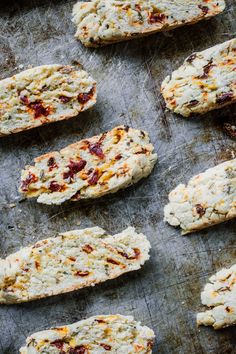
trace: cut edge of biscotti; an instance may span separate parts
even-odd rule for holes
[[[184,63],[170,75],[165,78],[161,86],[161,91],[165,101],[166,106],[169,110],[186,118],[198,114],[202,115],[213,110],[220,109],[236,102],[236,90],[235,86],[236,74],[236,37],[230,40],[216,45],[200,52],[195,52],[185,59]],[[225,79],[225,67],[229,66],[228,74],[232,76],[228,83],[221,84]],[[213,73],[214,68],[219,69]],[[223,78],[219,79],[221,74]],[[227,91],[225,88],[227,85]]]
[[[20,349],[20,354],[29,354],[33,349],[35,354],[38,353],[38,354],[42,353],[42,348],[47,348],[44,350],[50,350],[50,348],[59,348],[63,351],[77,353],[87,353],[88,349],[90,354],[99,352],[103,349],[112,353],[122,348],[130,353],[151,354],[154,343],[155,335],[152,329],[146,326],[142,326],[140,322],[134,320],[133,316],[125,316],[118,314],[113,314],[111,315],[100,315],[91,317],[72,324],[53,328],[39,332],[33,334],[26,339],[26,346],[21,348]]]
[[[51,64],[31,68],[0,81],[0,100],[1,106],[0,135],[1,137],[38,127],[42,125],[68,119],[76,116],[81,112],[91,108],[96,102],[97,93],[96,82],[87,72],[74,66],[55,64]]]
[[[223,188],[223,191],[219,190],[219,193],[222,193],[221,204],[217,204],[218,208],[223,207],[227,196],[227,190],[232,193],[233,198],[234,197],[233,182],[236,177],[236,159],[231,159],[213,167],[207,169],[203,172],[195,175],[185,184],[180,184],[170,192],[168,197],[169,201],[167,205],[164,208],[164,221],[172,226],[180,228],[183,236],[224,222],[236,218],[236,200],[233,199],[227,210],[227,212],[222,210],[214,209],[215,205],[214,195],[209,194],[208,200],[204,200],[206,204],[201,203],[202,197],[205,198],[204,189],[204,185],[211,181],[218,183],[221,181],[220,188]],[[205,193],[209,192],[208,191],[205,186]],[[216,213],[215,217],[212,216]],[[215,212],[218,210],[218,214]]]
[[[236,324],[236,264],[235,264],[229,268],[224,268],[211,277],[208,282],[205,286],[201,294],[201,302],[205,307],[205,311],[197,314],[197,326],[212,326],[216,330],[231,326]]]
[[[199,4],[199,8],[202,9],[202,15],[197,16],[190,19],[182,20],[176,23],[170,24],[163,22],[164,15],[159,10],[157,14],[154,14],[149,13],[149,16],[152,16],[150,20],[151,27],[140,26],[140,31],[137,31],[137,22],[134,28],[135,32],[131,32],[127,31],[121,35],[111,36],[110,39],[100,38],[97,40],[91,35],[89,40],[85,39],[80,32],[79,27],[80,23],[88,16],[91,16],[90,21],[92,21],[92,17],[96,18],[97,12],[97,7],[99,3],[109,3],[109,0],[105,1],[99,1],[94,1],[81,3],[80,1],[75,4],[73,8],[72,17],[72,22],[77,26],[77,30],[75,36],[78,39],[87,47],[100,47],[115,43],[121,42],[143,37],[154,34],[159,32],[172,30],[179,27],[186,25],[191,25],[196,23],[202,20],[210,18],[216,16],[224,11],[226,4],[224,0],[217,2],[214,0],[216,4],[213,11],[209,11],[207,4]],[[142,7],[135,1],[136,11]],[[86,32],[85,26],[82,27],[87,36],[89,29]],[[156,25],[154,20],[157,17]],[[168,21],[168,16],[164,18],[167,19]]]
[[[126,273],[140,269],[150,257],[149,253],[151,246],[147,238],[144,234],[136,232],[135,227],[130,227],[117,234],[112,236],[106,233],[106,231],[99,227],[95,227],[79,230],[73,230],[59,234],[59,236],[38,241],[36,244],[23,248],[17,252],[10,255],[5,259],[0,259],[0,304],[12,304],[21,303],[74,291],[101,283],[118,277]],[[63,275],[61,272],[63,268]]]
[[[107,194],[112,193],[136,183],[143,178],[148,176],[151,172],[157,160],[157,156],[154,152],[154,148],[147,133],[142,130],[131,128],[127,126],[118,126],[107,132],[78,142],[70,145],[58,152],[54,152],[43,155],[35,159],[35,165],[26,167],[22,172],[20,192],[27,198],[37,197],[38,203],[51,204],[60,204],[69,200],[91,199],[100,197]]]

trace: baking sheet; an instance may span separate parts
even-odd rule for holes
[[[26,336],[36,331],[73,322],[97,314],[119,313],[132,316],[154,329],[157,337],[153,353],[170,354],[208,353],[221,354],[236,353],[236,327],[217,332],[209,328],[196,329],[195,313],[200,310],[200,292],[210,275],[222,267],[235,264],[236,248],[235,238],[236,222],[232,221],[183,238],[179,231],[163,223],[163,208],[167,201],[168,192],[181,182],[186,182],[192,175],[233,157],[236,152],[236,142],[223,131],[223,123],[235,123],[236,113],[235,105],[207,115],[187,120],[165,111],[164,104],[159,91],[162,80],[191,53],[230,39],[236,34],[236,5],[234,0],[227,0],[227,10],[216,18],[164,34],[157,34],[147,38],[122,43],[99,49],[87,49],[73,38],[75,29],[70,20],[73,0],[44,0],[1,1],[0,12],[0,77],[4,78],[32,65],[56,63],[69,64],[80,62],[98,82],[98,101],[94,108],[81,114],[76,118],[0,139],[0,176],[1,180],[0,203],[0,256],[2,257],[40,239],[53,236],[60,232],[72,229],[98,225],[115,234],[131,224],[147,235],[152,245],[151,259],[140,271],[126,275],[95,287],[64,295],[20,305],[0,307],[0,354],[15,354],[24,343]],[[89,137],[123,123],[149,131],[159,157],[159,161],[150,177],[130,188],[99,200],[80,203],[69,203],[62,206],[46,206],[37,204],[35,200],[23,201],[18,192],[20,169],[32,162],[34,157],[52,150],[59,149],[82,138]]]

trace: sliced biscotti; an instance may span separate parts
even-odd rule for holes
[[[161,90],[167,106],[167,108],[187,118],[192,114],[202,114],[212,110],[221,108],[236,101],[236,38],[224,43],[217,45],[202,52],[194,53],[186,59],[183,65],[164,80]]]
[[[77,200],[91,198],[96,198],[109,193],[113,193],[120,189],[135,183],[150,174],[158,157],[153,152],[153,147],[146,132],[124,126],[120,126],[106,133],[72,144],[58,152],[54,152],[35,158],[35,166],[28,166],[23,170],[21,178],[22,184],[20,190],[27,197],[31,197],[38,196],[37,202],[48,204],[60,204],[69,199]]]
[[[54,328],[36,333],[26,339],[26,346],[20,349],[20,354],[58,354],[62,353],[79,354],[104,354],[108,352],[112,354],[133,354],[137,353],[142,354],[151,354],[155,336],[153,331],[149,328],[145,326],[141,326],[140,322],[135,321],[132,316],[123,316],[119,315],[101,315],[92,317],[67,326]]]
[[[73,21],[77,26],[76,36],[85,46],[94,47],[135,38],[161,31],[166,31],[187,24],[191,24],[214,16],[222,12],[225,7],[225,0],[219,0],[151,0],[147,1],[141,0],[122,1],[114,0],[93,0],[89,2],[83,2],[79,1],[74,7],[73,12]]]
[[[115,278],[125,273],[139,269],[149,258],[150,243],[144,235],[136,232],[134,228],[130,227],[118,234],[113,236],[107,235],[105,231],[98,227],[81,230],[74,230],[59,235],[58,237],[46,239],[38,242],[32,246],[24,248],[17,252],[0,261],[0,303],[7,304],[23,302],[68,292],[89,286]]]
[[[84,71],[71,66],[57,65],[45,65],[43,66],[35,67],[22,72],[4,80],[0,81],[0,136],[2,136],[33,128],[48,123],[70,118],[76,116],[78,113],[87,109],[94,105],[96,101],[96,82]]]
[[[197,325],[213,326],[214,329],[218,329],[232,325],[236,324],[236,264],[228,269],[223,269],[209,279],[209,283],[205,287],[201,295],[202,304],[208,307],[210,309],[198,314],[197,317]]]
[[[192,232],[229,220],[236,217],[236,158],[225,162],[207,170],[205,172],[195,176],[189,181],[187,185],[181,184],[176,187],[169,195],[169,204],[166,205],[164,211],[165,219],[171,226],[180,226],[182,230],[182,234],[186,234]]]

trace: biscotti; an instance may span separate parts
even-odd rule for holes
[[[41,240],[32,246],[24,248],[17,252],[0,261],[0,303],[5,304],[19,303],[68,292],[89,286],[115,278],[125,273],[139,269],[149,258],[150,243],[144,235],[136,232],[134,228],[130,227],[118,234],[113,236],[107,235],[105,231],[98,227],[81,230],[75,230],[64,233],[57,237]]]
[[[195,176],[189,181],[187,185],[181,184],[176,187],[169,195],[169,204],[166,205],[164,211],[165,219],[171,226],[180,226],[182,230],[182,234],[186,234],[192,232],[232,219],[236,217],[236,158],[225,162],[207,170],[200,174]]]
[[[151,34],[156,32],[165,31],[187,24],[192,24],[204,19],[207,19],[221,13],[225,7],[225,0],[174,0],[158,0],[140,1],[96,0],[88,2],[83,2],[79,1],[74,7],[73,12],[73,21],[77,26],[76,36],[85,46],[94,47],[131,39]]]
[[[214,275],[209,279],[209,283],[205,287],[201,295],[202,304],[208,307],[209,309],[202,313],[198,313],[197,318],[197,325],[213,326],[214,329],[218,329],[230,326],[236,324],[236,264],[228,269],[223,269]]]
[[[217,45],[202,52],[194,53],[186,59],[183,65],[164,80],[161,90],[166,103],[167,108],[185,117],[188,117],[193,114],[202,114],[212,110],[221,108],[236,101],[236,38],[224,43]]]
[[[96,198],[109,193],[113,193],[119,190],[135,183],[144,177],[148,176],[151,172],[158,157],[153,152],[154,148],[146,132],[124,126],[120,126],[104,134],[80,141],[65,148],[58,152],[54,152],[35,158],[35,166],[28,166],[22,171],[20,191],[27,197],[38,197],[37,201],[41,203],[50,204],[60,204],[70,199],[75,200],[92,198]]]
[[[30,69],[0,81],[0,136],[2,136],[30,129],[48,123],[54,122],[73,117],[94,105],[96,101],[96,82],[84,71],[71,66],[57,65],[44,65]]]
[[[58,354],[62,353],[79,354],[104,354],[108,352],[112,354],[133,354],[137,353],[142,354],[151,354],[155,336],[153,331],[149,328],[145,326],[141,326],[140,322],[135,321],[132,316],[112,315],[98,315],[78,322],[73,324],[62,327],[58,327],[36,333],[26,339],[26,346],[20,349],[20,354]]]

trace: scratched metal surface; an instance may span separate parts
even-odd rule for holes
[[[97,79],[99,96],[95,108],[82,114],[78,118],[1,139],[0,168],[1,185],[0,198],[1,217],[0,234],[0,256],[4,258],[8,254],[37,240],[55,235],[59,232],[76,228],[79,221],[82,227],[98,225],[115,234],[131,224],[147,235],[152,245],[151,259],[140,271],[89,289],[17,306],[0,307],[0,354],[15,354],[30,333],[50,327],[74,322],[92,315],[114,313],[131,314],[143,323],[153,328],[157,337],[153,353],[172,354],[205,353],[223,354],[236,353],[236,327],[217,332],[209,328],[196,329],[195,314],[200,308],[200,291],[210,275],[224,266],[229,266],[235,262],[236,251],[235,242],[236,225],[234,221],[185,237],[180,236],[180,231],[163,224],[163,207],[167,201],[167,194],[177,183],[187,181],[192,175],[231,157],[236,150],[236,143],[222,131],[223,123],[235,121],[236,114],[235,105],[202,117],[186,120],[165,111],[159,90],[161,83],[165,76],[180,65],[186,56],[193,52],[232,38],[236,32],[236,5],[234,0],[228,0],[227,11],[217,18],[165,34],[158,34],[151,37],[94,50],[85,48],[73,38],[75,29],[70,20],[73,1],[45,0],[1,2],[0,13],[0,77],[4,78],[19,71],[22,66],[61,63],[70,64],[77,60]],[[35,200],[22,201],[17,192],[20,170],[37,156],[52,150],[61,148],[80,139],[102,132],[122,123],[148,130],[159,156],[159,161],[150,177],[133,187],[100,200],[78,204],[69,203],[60,207],[37,205]],[[13,209],[8,206],[12,203],[17,204]]]

